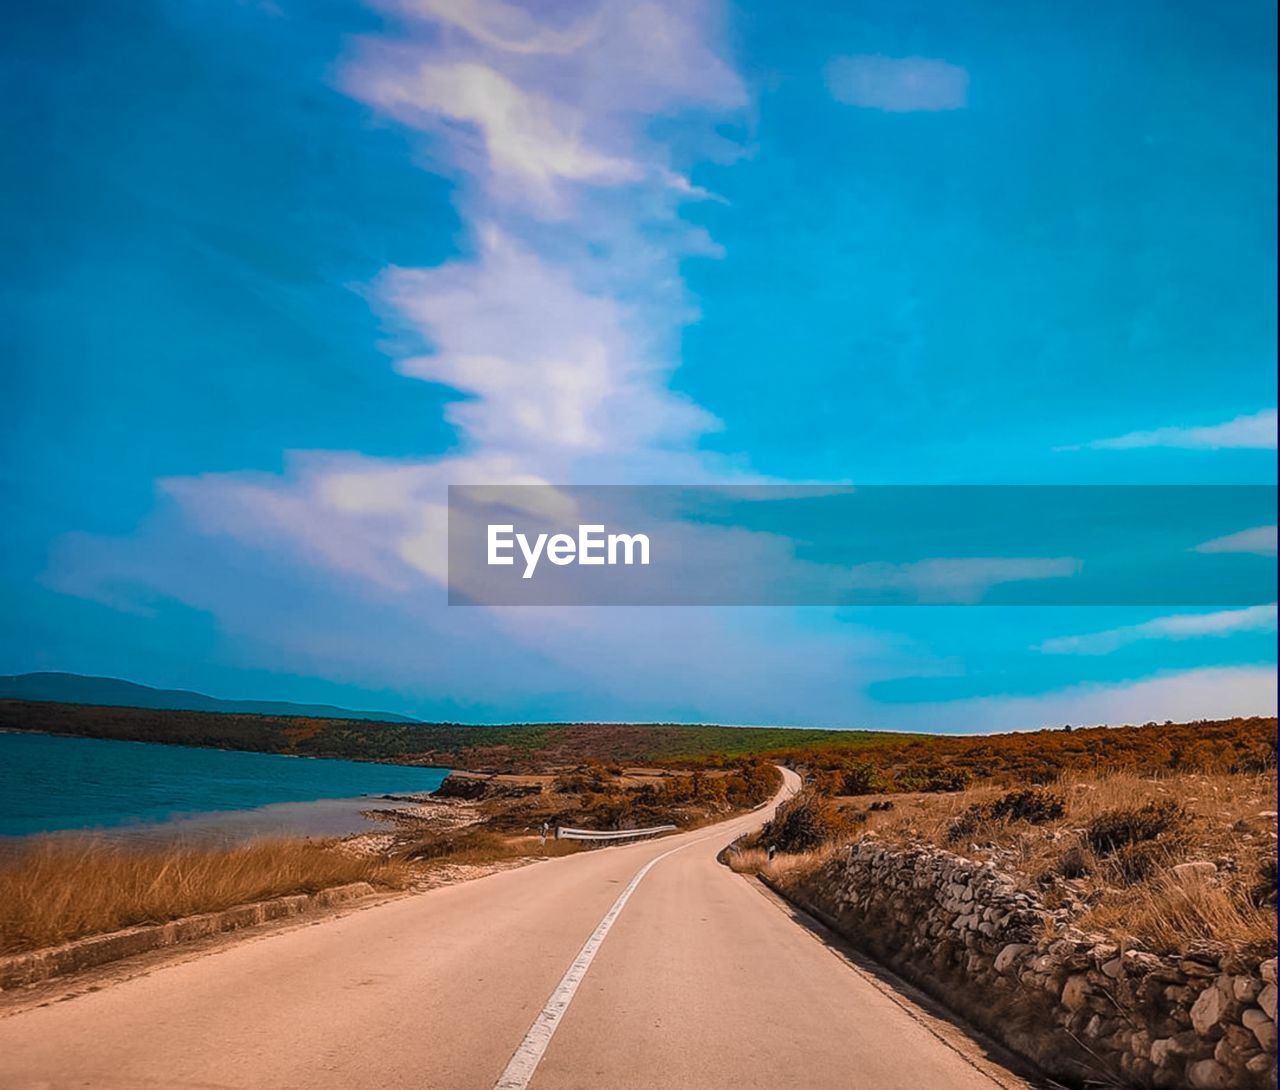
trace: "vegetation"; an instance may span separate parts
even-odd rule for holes
[[[479,866],[516,860],[556,857],[573,854],[584,848],[584,842],[548,839],[544,842],[533,836],[510,837],[482,828],[469,828],[450,834],[425,836],[413,839],[396,850],[396,858],[416,864],[418,870],[444,865],[457,866]]]
[[[790,752],[818,746],[823,752],[842,753],[899,744],[916,736],[880,732],[707,726],[668,724],[564,724],[475,726],[196,712],[0,700],[0,729],[38,731],[90,737],[313,756],[518,772],[595,761],[721,767],[745,756]]]
[[[1205,941],[1274,950],[1276,886],[1276,719],[1264,718],[959,737],[663,724],[561,724],[484,727],[218,714],[0,701],[0,729],[44,730],[65,734],[487,770],[506,775],[459,783],[443,828],[410,820],[380,857],[359,857],[311,844],[256,845],[219,852],[136,852],[61,839],[39,842],[0,868],[0,949],[19,949],[79,935],[362,878],[395,886],[430,868],[495,863],[579,849],[529,835],[545,824],[616,830],[669,823],[688,828],[758,805],[778,790],[777,762],[802,770],[807,788],[730,856],[734,867],[800,875],[840,845],[869,832],[902,843],[932,843],[988,861],[1018,876],[1052,907],[1068,907],[1081,925],[1161,949],[1189,949]]]
[[[543,823],[603,830],[617,830],[667,824],[689,827],[745,810],[770,799],[780,786],[780,775],[775,766],[757,757],[730,761],[721,769],[694,768],[690,771],[653,769],[644,774],[594,761],[557,774],[545,793],[511,799],[497,799],[484,817],[487,828],[505,831],[536,829]]]
[[[59,944],[84,936],[142,924],[156,923],[285,895],[307,893],[352,882],[367,881],[388,889],[407,885],[411,872],[401,863],[350,854],[320,843],[292,841],[263,841],[222,849],[165,848],[143,849],[96,840],[60,837],[34,838],[0,860],[0,954]]]
[[[773,818],[765,824],[755,839],[755,843],[784,852],[806,852],[845,838],[852,833],[857,823],[852,819],[855,811],[843,809],[813,790],[804,790],[779,806]]]
[[[800,880],[843,845],[868,834],[905,846],[931,844],[993,864],[1013,875],[1052,908],[1067,908],[1078,927],[1109,934],[1121,942],[1164,952],[1191,951],[1208,943],[1268,956],[1276,951],[1276,719],[1253,718],[1210,722],[918,740],[852,754],[818,749],[788,755],[807,770],[808,788],[756,836],[740,842],[727,860],[736,870],[764,870],[781,882]],[[780,853],[769,862],[764,851],[772,845]]]
[[[740,858],[729,861],[739,869],[763,869],[781,881],[799,880],[854,838],[869,834],[903,846],[931,844],[995,865],[1013,876],[1051,908],[1067,908],[1078,927],[1107,934],[1122,944],[1162,952],[1189,952],[1208,944],[1272,957],[1276,949],[1276,775],[1273,769],[1261,772],[1164,772],[1156,776],[1118,772],[1062,776],[1052,789],[1030,788],[1009,791],[986,784],[956,794],[898,794],[888,812],[878,798],[863,810],[861,799],[825,799],[826,805],[846,811],[845,820],[825,820],[826,839],[804,835],[769,864],[758,853],[769,843],[764,835],[740,844]]]
[[[893,746],[866,747],[855,755],[819,746],[770,752],[769,756],[784,758],[808,768],[815,786],[832,795],[868,795],[888,792],[929,793],[954,792],[978,785],[1048,785],[1069,774],[1251,773],[1276,767],[1277,737],[1276,718],[1249,718],[1176,724],[1048,730],[980,736],[936,736],[908,738]]]
[[[1000,822],[1022,821],[1034,824],[1042,824],[1062,817],[1065,811],[1065,802],[1061,794],[1033,788],[1013,791],[992,800],[970,805],[946,830],[946,840],[951,844],[971,835],[985,822]]]

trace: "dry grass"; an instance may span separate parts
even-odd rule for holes
[[[1128,946],[1138,942],[1158,950],[1183,951],[1191,947],[1215,944],[1271,955],[1276,953],[1276,911],[1252,904],[1247,892],[1232,882],[1191,877],[1179,880],[1167,875],[1132,888],[1113,892],[1087,911],[1082,921],[1089,930],[1098,930],[1121,939]]]
[[[401,888],[410,880],[409,868],[402,864],[344,853],[321,843],[282,840],[260,841],[225,849],[169,848],[133,848],[99,840],[58,837],[34,840],[0,862],[0,954],[59,944],[79,937],[221,909],[283,895],[307,893],[356,881],[368,881],[384,887]]]
[[[484,829],[472,829],[453,836],[434,836],[425,838],[404,848],[398,858],[413,863],[417,869],[429,868],[436,865],[480,865],[522,858],[557,857],[573,854],[583,849],[584,842],[548,838],[544,844],[538,836],[511,836]]]
[[[749,847],[741,849],[732,848],[727,851],[724,858],[727,865],[736,873],[749,874],[755,874],[764,869],[768,861],[767,853],[764,849],[757,847]]]
[[[1130,774],[1068,776],[1048,789],[1065,802],[1064,814],[1038,823],[989,817],[1008,789],[983,787],[948,795],[896,795],[894,811],[868,814],[868,828],[892,842],[937,844],[965,856],[991,862],[1020,877],[1052,907],[1066,905],[1076,910],[1078,925],[1161,951],[1183,951],[1208,943],[1275,953],[1276,916],[1274,907],[1261,904],[1274,880],[1277,840],[1275,812],[1276,773],[1181,773],[1149,778]],[[1213,863],[1217,872],[1208,877],[1176,876],[1172,868],[1187,861]]]
[[[750,837],[725,854],[724,861],[734,872],[753,875],[761,874],[785,886],[793,879],[797,879],[812,872],[824,864],[848,842],[843,839],[832,842],[819,848],[797,853],[778,853],[769,861],[767,850],[755,842],[755,837]]]

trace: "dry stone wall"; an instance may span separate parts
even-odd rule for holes
[[[787,891],[854,942],[1058,1078],[1078,1083],[1102,1081],[1140,1087],[1249,1090],[1276,1087],[1276,960],[1246,961],[1221,951],[1203,950],[1181,957],[1124,949],[1072,927],[1064,912],[1054,912],[996,868],[935,848],[893,849],[868,836]]]

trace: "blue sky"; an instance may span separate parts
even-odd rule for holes
[[[2,386],[0,673],[59,668],[236,696],[330,701],[459,719],[632,718],[982,729],[1275,710],[1275,610],[1022,608],[449,610],[441,581],[444,488],[451,483],[1251,483],[1275,481],[1275,11],[1264,3],[988,4],[574,4],[470,1],[277,4],[29,5],[6,39]],[[1274,555],[1274,530],[1240,547]]]

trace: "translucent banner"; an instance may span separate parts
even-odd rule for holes
[[[1241,606],[1276,601],[1276,486],[872,486],[868,487],[712,486],[452,486],[449,491],[449,602],[463,606],[639,605],[1044,605]]]

